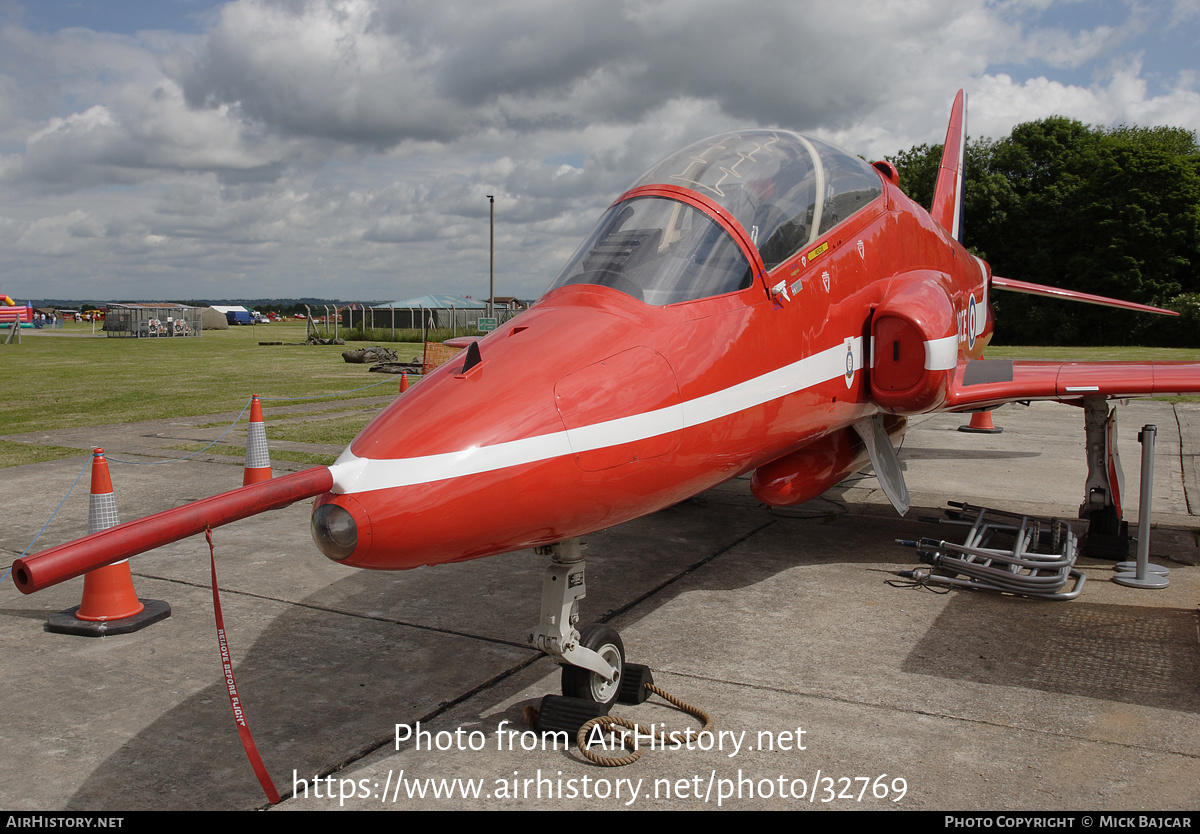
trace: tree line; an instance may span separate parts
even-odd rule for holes
[[[988,261],[997,275],[1163,307],[1182,313],[1178,318],[1125,312],[1102,307],[1008,293],[995,293],[996,343],[1012,345],[1113,345],[1200,346],[1200,153],[1195,132],[1175,127],[1093,127],[1060,116],[1018,125],[1008,138],[968,142],[963,237],[970,251]],[[930,206],[942,146],[919,145],[889,158],[900,172],[901,188],[919,204]]]

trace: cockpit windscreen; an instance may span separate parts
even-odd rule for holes
[[[707,297],[747,288],[753,283],[750,264],[736,243],[722,227],[704,213],[682,202],[656,197],[642,197],[628,200],[611,207],[591,235],[562,271],[550,289],[570,284],[593,284],[611,287],[653,305],[665,305]]]

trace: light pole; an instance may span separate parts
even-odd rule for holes
[[[491,319],[494,315],[494,195],[487,195],[489,200],[490,208],[490,226],[489,281],[488,316]]]

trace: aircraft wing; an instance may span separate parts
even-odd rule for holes
[[[1184,361],[1157,361],[1069,362],[1002,360],[959,360],[943,406],[944,410],[956,411],[977,410],[1016,401],[1047,400],[1066,402],[1090,397],[1121,398],[1200,393],[1200,362]]]
[[[1036,400],[1077,401],[1086,397],[1125,398],[1200,393],[1200,361],[1146,361],[1074,362],[1004,360],[971,360],[959,357],[942,409],[953,411],[979,410],[1008,402]],[[1158,307],[992,275],[989,280],[994,289],[1142,312],[1178,316],[1178,312]]]
[[[1101,306],[1172,316],[1179,316],[1179,312],[1163,308],[1050,286],[1037,284],[993,275],[989,281],[993,288],[1018,293],[1085,303]]]

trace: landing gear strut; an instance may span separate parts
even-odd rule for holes
[[[529,639],[533,645],[548,654],[563,666],[562,675],[563,695],[588,700],[606,707],[615,702],[620,690],[625,660],[623,643],[615,630],[603,624],[589,624],[578,630],[579,610],[578,602],[586,596],[584,547],[577,538],[538,548],[537,553],[552,556],[544,577],[540,621]]]
[[[1128,524],[1122,520],[1122,506],[1124,479],[1117,448],[1116,407],[1110,409],[1107,399],[1102,397],[1088,397],[1083,400],[1088,470],[1084,499],[1079,508],[1079,517],[1088,521],[1088,528],[1081,549],[1088,557],[1123,561],[1129,557]]]

